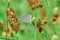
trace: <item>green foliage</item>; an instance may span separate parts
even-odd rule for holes
[[[60,8],[59,6],[60,6],[60,0],[39,0],[39,3],[41,3],[43,5],[43,7],[45,10],[47,16],[48,23],[47,24],[43,24],[43,22],[42,23],[44,26],[43,26],[43,33],[41,34],[38,32],[38,29],[35,24],[35,26],[32,25],[31,23],[29,24],[28,23],[22,23],[22,22],[20,22],[20,29],[22,27],[24,28],[24,26],[27,27],[27,29],[28,31],[26,31],[26,33],[24,33],[25,30],[19,30],[17,34],[15,34],[15,37],[10,38],[10,37],[2,37],[0,36],[1,39],[3,40],[7,40],[7,39],[13,40],[13,38],[18,38],[14,40],[51,40],[52,39],[52,35],[55,35],[55,32],[56,32],[56,35],[59,37],[59,40],[60,40],[60,19],[58,19],[58,21],[56,22],[56,24],[53,24],[53,22],[52,22],[52,17],[53,17],[53,9],[54,9],[54,7],[57,7]],[[32,17],[37,17],[37,18],[40,18],[42,22],[43,20],[42,16],[41,16],[41,12],[40,12],[39,8],[35,8],[34,12],[33,10],[32,11],[30,7],[27,0],[12,0],[10,1],[10,7],[12,7],[15,11],[18,18],[19,19],[22,15],[24,15],[25,13],[27,13],[27,12],[30,13],[32,15]],[[4,20],[5,23],[6,23],[6,27],[7,27],[8,21],[7,20],[6,10],[8,5],[7,3],[8,3],[7,0],[6,1],[0,0],[0,18]],[[3,29],[0,29],[0,33],[2,33],[2,31],[1,30],[3,30]],[[37,22],[35,21],[36,24]],[[38,16],[35,16],[38,15]],[[54,32],[55,29],[55,32]],[[0,28],[2,28],[0,27]],[[6,39],[6,38],[8,38]],[[60,13],[60,12],[59,13]],[[60,14],[59,14],[60,15]],[[1,25],[0,25],[1,26]]]

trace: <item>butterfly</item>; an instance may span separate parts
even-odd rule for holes
[[[31,23],[31,15],[28,13],[24,14],[19,20],[22,22],[29,23]]]

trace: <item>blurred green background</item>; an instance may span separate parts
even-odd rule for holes
[[[43,24],[44,26],[43,25],[44,30],[43,28],[43,33],[41,35],[38,31],[38,28],[32,25],[32,23],[24,23],[20,22],[20,28],[23,28],[21,27],[26,28],[25,31],[26,29],[25,33],[23,30],[19,30],[17,34],[15,35],[16,39],[11,39],[14,38],[14,37],[9,38],[11,37],[6,38],[8,37],[3,37],[1,36],[3,29],[3,27],[2,29],[0,25],[0,36],[1,40],[51,40],[52,39],[52,35],[55,35],[54,29],[55,27],[56,35],[58,36],[59,40],[60,40],[60,0],[39,0],[39,4],[40,2],[42,4],[44,9],[46,12],[48,23],[47,24]],[[33,16],[31,17],[37,17],[41,19],[41,22],[43,19],[40,12],[39,8],[35,8],[35,10],[31,10],[30,6],[27,0],[10,0],[10,7],[12,7],[15,11],[18,18],[18,19],[23,15],[27,13],[29,13]],[[8,0],[0,0],[0,19],[3,19],[6,24],[6,28],[7,26],[7,21],[8,23],[7,19],[6,10],[8,6]],[[57,24],[53,24],[52,20],[53,16],[53,11],[55,7],[58,7],[58,11],[59,17],[56,23]],[[38,16],[36,16],[37,13]],[[44,22],[42,22],[42,23],[43,23]]]

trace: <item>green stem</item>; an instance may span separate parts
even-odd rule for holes
[[[48,35],[50,39],[51,40],[51,37],[47,30],[44,28],[43,29]]]
[[[55,34],[56,34],[55,25],[54,23],[53,25],[53,29]]]
[[[7,23],[6,32],[6,37],[8,33],[8,21],[7,19]],[[8,3],[8,7],[7,8],[9,7],[9,1]],[[8,17],[7,18],[8,20]]]
[[[45,36],[46,40],[48,40],[47,37],[46,33],[45,31]],[[45,26],[45,28],[46,28],[46,27]]]
[[[10,3],[8,1],[8,7],[6,8],[8,8]]]
[[[0,39],[11,39],[15,40],[17,38],[7,37],[0,37]]]
[[[45,0],[47,6],[49,9],[49,6],[47,0]]]
[[[35,10],[36,15],[35,13],[35,29],[37,25],[36,21],[37,22],[36,20],[37,18],[37,12]],[[37,40],[36,35],[36,28],[35,31],[35,40]],[[35,9],[37,9],[36,6]]]

